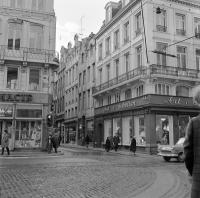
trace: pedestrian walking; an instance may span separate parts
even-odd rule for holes
[[[8,131],[9,130],[5,129],[2,137],[2,155],[4,155],[4,149],[6,148],[8,156],[9,154],[10,156],[9,146],[8,148],[9,144],[9,136]]]
[[[199,133],[200,125],[200,115],[199,115],[196,117],[192,118],[189,122],[186,130],[186,134],[184,144],[185,163],[186,167],[187,168],[189,173],[192,177],[191,197],[192,198],[200,198],[200,151],[200,131]],[[198,88],[198,89],[194,95],[193,100],[194,98],[194,102],[200,106],[200,88]]]
[[[88,133],[85,138],[85,143],[87,148],[88,148],[90,140],[89,135],[88,137]]]
[[[114,150],[117,151],[119,146],[118,144],[120,143],[120,140],[117,134],[113,137]]]
[[[111,143],[109,137],[107,137],[105,144],[105,149],[108,153],[110,151],[111,147]]]
[[[136,148],[136,141],[135,137],[132,137],[130,147],[130,151],[134,153],[135,156]]]
[[[52,145],[55,151],[55,153],[57,153],[57,149],[59,146],[59,136],[58,132],[55,132],[52,137],[51,140]]]

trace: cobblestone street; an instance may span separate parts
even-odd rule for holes
[[[46,154],[29,157],[0,157],[0,197],[3,198],[85,198],[127,198],[131,197],[142,198],[185,198],[189,197],[189,191],[190,185],[188,181],[187,174],[183,163],[178,163],[175,161],[168,163],[164,162],[163,159],[157,156],[151,156],[143,154],[137,154],[137,156],[125,155],[113,152],[107,153],[102,151],[98,151],[74,148],[63,148],[64,155],[54,156],[49,156]]]

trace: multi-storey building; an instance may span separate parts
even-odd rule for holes
[[[200,5],[199,1],[193,0],[189,2],[185,0],[124,0],[117,3],[113,2],[107,3],[105,7],[106,13],[106,17],[104,24],[96,35],[96,86],[93,91],[93,95],[96,101],[95,116],[95,140],[100,146],[106,139],[106,137],[118,134],[120,138],[120,144],[124,146],[129,146],[132,135],[136,137],[137,144],[138,148],[150,153],[155,151],[158,143],[163,143],[173,145],[181,137],[185,135],[185,128],[190,117],[197,114],[198,108],[194,105],[191,97],[193,90],[200,82],[200,74],[199,70],[200,62],[200,38],[198,34],[200,25]]]
[[[65,111],[65,119],[64,123],[65,127],[64,137],[63,138],[65,143],[72,142],[74,143],[77,142],[78,126],[78,76],[79,58],[79,54],[81,42],[78,40],[78,36],[77,33],[74,37],[74,47],[71,46],[73,45],[69,42],[67,48],[62,48],[61,52],[65,66],[65,95],[64,99]]]
[[[79,62],[78,73],[79,77],[78,84],[78,122],[79,120],[78,129],[78,138],[79,142],[83,142],[83,141],[87,133],[90,137],[90,141],[94,139],[94,103],[92,95],[92,90],[94,86],[95,78],[95,36],[92,32],[88,37],[82,39],[81,44],[79,56]]]
[[[10,146],[12,149],[17,148],[46,148],[47,135],[46,116],[49,112],[49,106],[51,99],[51,83],[53,80],[53,70],[57,68],[58,64],[58,57],[56,57],[55,48],[55,40],[56,20],[54,10],[54,1],[52,0],[45,1],[41,0],[9,0],[5,1],[1,0],[0,3],[0,84],[0,141],[1,139],[2,131],[7,128],[11,136]]]

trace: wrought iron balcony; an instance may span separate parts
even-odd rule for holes
[[[127,81],[128,80],[133,79],[138,76],[143,76],[147,74],[147,68],[145,67],[139,67],[135,69],[123,74],[108,81],[93,88],[93,94],[94,94],[98,92],[106,89],[116,85]]]
[[[29,62],[29,61],[33,62],[37,62],[53,64],[58,64],[59,62],[59,60],[58,53],[57,53],[53,50],[49,50],[32,48],[28,48],[22,47],[15,49],[14,47],[12,48],[8,48],[8,46],[2,45],[0,45],[0,60],[13,60]]]
[[[195,69],[182,68],[169,66],[156,65],[154,64],[155,65],[150,65],[150,74],[153,75],[155,74],[162,75],[172,76],[181,77],[198,78],[200,74],[200,71]]]

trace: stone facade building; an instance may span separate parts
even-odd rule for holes
[[[193,0],[189,2],[185,0],[124,0],[117,3],[111,2],[107,3],[105,7],[106,14],[104,24],[96,35],[96,86],[93,90],[93,96],[96,100],[95,115],[95,140],[100,147],[105,141],[108,136],[119,135],[121,146],[129,146],[131,137],[135,135],[138,148],[149,153],[156,152],[158,144],[162,143],[172,145],[181,137],[185,135],[185,128],[190,117],[197,115],[198,109],[193,103],[191,96],[192,96],[193,88],[200,84],[200,74],[199,70],[200,62],[200,38],[198,34],[200,27],[200,5],[199,1]]]
[[[20,0],[22,1],[9,0],[5,1],[1,0],[0,3],[0,83],[0,141],[3,129],[7,129],[11,135],[10,144],[11,149],[20,148],[46,148],[47,138],[48,133],[46,123],[46,117],[49,112],[49,107],[52,97],[51,83],[53,82],[53,72],[58,66],[58,58],[55,52],[56,20],[54,10],[54,1],[52,0],[45,1],[37,0]]]

